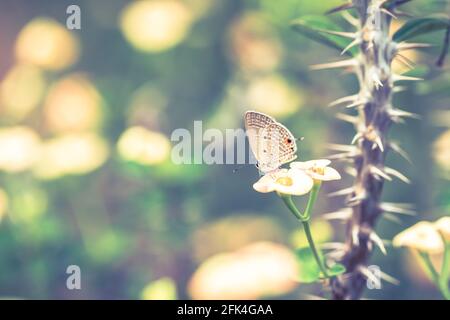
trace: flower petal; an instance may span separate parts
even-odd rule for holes
[[[293,169],[288,171],[288,177],[292,179],[292,185],[288,186],[281,184],[275,183],[275,190],[281,193],[293,195],[303,195],[308,193],[312,189],[313,185],[313,181],[311,177],[307,174],[300,170]]]
[[[397,247],[407,247],[419,250],[420,251],[432,254],[442,253],[444,249],[444,245],[442,239],[432,223],[424,221],[422,221],[398,234],[393,240],[393,245]]]
[[[269,174],[263,176],[255,183],[253,185],[254,190],[261,193],[267,193],[272,192],[275,190],[274,185],[275,183],[274,176],[273,176]]]
[[[329,167],[325,167],[324,169],[324,173],[323,177],[325,177],[321,180],[327,181],[336,180],[340,180],[341,178],[341,176],[338,171],[333,168]]]
[[[331,161],[327,159],[317,159],[315,160],[311,160],[303,162],[295,161],[297,162],[292,162],[290,165],[291,168],[297,169],[308,170],[314,168],[314,167],[319,168],[324,168],[331,164]]]
[[[445,216],[447,217],[443,217],[436,221],[434,224],[435,227],[444,238],[446,241],[450,241],[450,216]]]

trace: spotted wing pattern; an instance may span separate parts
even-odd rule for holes
[[[271,117],[261,113],[253,111],[249,111],[245,113],[245,125],[251,149],[258,163],[258,168],[265,173],[278,169],[281,165],[294,160],[296,157],[297,148],[294,137],[290,131],[284,126]]]

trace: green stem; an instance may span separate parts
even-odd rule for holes
[[[444,242],[445,247],[440,277],[439,282],[440,289],[442,293],[447,300],[450,300],[450,293],[448,285],[448,283],[450,275],[450,243],[447,242],[444,237],[442,237]]]
[[[450,295],[448,294],[448,290],[443,290],[441,282],[441,279],[439,274],[434,267],[428,254],[424,252],[419,251],[419,255],[422,259],[422,260],[425,264],[426,267],[430,273],[432,280],[439,289],[444,297],[445,299],[450,300]]]
[[[315,246],[314,239],[313,241],[312,235],[308,221],[302,221],[302,222],[305,232],[310,248],[312,251],[316,261],[319,267],[326,278],[328,278],[329,277],[325,266]]]
[[[309,219],[311,215],[313,206],[317,199],[318,194],[321,186],[321,181],[317,181],[319,180],[315,181],[312,189],[310,193],[310,195],[305,211],[304,215],[309,221]]]
[[[316,262],[321,270],[325,277],[329,277],[325,266],[316,248],[312,235],[310,227],[309,222],[314,204],[317,199],[318,194],[320,189],[321,183],[320,181],[315,181],[312,189],[310,193],[309,199],[304,213],[302,214],[297,208],[293,201],[291,195],[279,194],[279,195],[285,204],[294,215],[298,219],[302,222],[309,246],[312,251],[315,258]]]
[[[293,204],[292,198],[290,195],[280,194],[278,194],[288,208],[294,215],[295,217],[301,221],[307,221],[307,218],[299,211],[294,203]]]

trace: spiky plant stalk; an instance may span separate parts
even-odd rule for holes
[[[389,29],[393,14],[384,8],[382,0],[353,0],[353,6],[358,14],[357,28],[352,45],[359,45],[359,53],[352,61],[351,65],[359,80],[359,93],[351,97],[340,99],[338,103],[345,102],[358,109],[358,116],[353,120],[357,132],[353,140],[354,150],[346,154],[353,159],[356,176],[353,187],[347,190],[349,194],[347,204],[351,208],[352,214],[348,222],[346,232],[346,245],[340,261],[347,268],[347,273],[334,279],[331,284],[334,299],[357,299],[361,296],[370,272],[367,268],[369,258],[375,244],[384,249],[382,242],[374,230],[377,221],[384,210],[381,198],[384,180],[391,180],[391,176],[396,176],[403,180],[407,179],[395,169],[385,167],[386,152],[394,146],[389,144],[387,136],[391,124],[410,114],[394,108],[391,103],[394,84],[397,80],[413,80],[393,74],[391,67],[392,60],[399,54],[400,47],[389,37]]]

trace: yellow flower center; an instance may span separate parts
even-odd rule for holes
[[[277,179],[276,182],[278,184],[289,187],[293,185],[293,180],[289,177],[281,177]]]
[[[321,167],[314,166],[312,169],[313,172],[321,175],[324,175],[324,169],[325,168]]]

